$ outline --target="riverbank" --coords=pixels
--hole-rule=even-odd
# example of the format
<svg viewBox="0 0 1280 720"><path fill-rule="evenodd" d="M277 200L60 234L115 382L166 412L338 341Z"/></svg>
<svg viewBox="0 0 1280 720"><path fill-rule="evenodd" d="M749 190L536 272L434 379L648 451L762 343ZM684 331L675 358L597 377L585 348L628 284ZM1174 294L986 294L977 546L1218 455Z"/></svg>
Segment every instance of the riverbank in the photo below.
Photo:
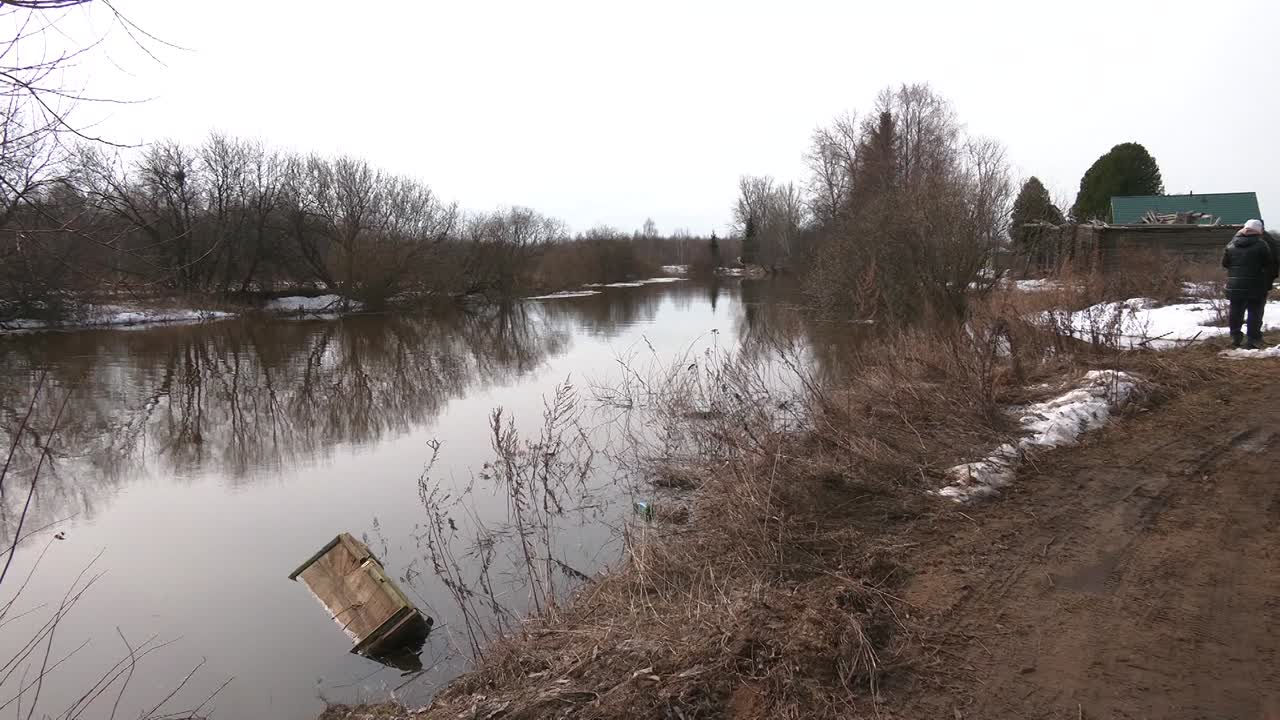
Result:
<svg viewBox="0 0 1280 720"><path fill-rule="evenodd" d="M447 687L415 717L846 717L859 714L905 717L1107 717L1165 702L1169 718L1196 706L1217 717L1258 715L1231 687L1268 686L1261 661L1275 646L1246 630L1275 591L1256 532L1276 533L1260 452L1272 444L1271 419L1242 412L1238 400L1267 387L1263 405L1274 407L1270 362L1235 363L1208 344L1168 351L1095 354L1018 371L1001 361L984 369L970 347L941 343L926 351L910 336L864 364L858 378L806 409L812 419L800 432L754 403L724 403L684 430L718 438L713 462L698 470L685 512L634 526L622 566L589 582L570 600L493 645L476 669ZM991 415L991 407L1026 406L1060 397L1064 381L1092 370L1120 370L1138 381L1117 420L1079 448L1032 448L995 499L959 504L936 493L959 462L976 459L1016 429L1017 417ZM1177 695L1151 697L1154 680L1173 683L1198 671L1206 639L1223 659L1202 681L1181 685ZM1227 657L1240 652L1259 660L1229 681ZM1214 588L1225 582L1245 599L1237 605ZM332 708L330 718L359 717L361 709ZM1209 514L1199 519L1195 505L1210 494ZM986 403L981 388L958 380L992 382ZM1200 633L1206 627L1240 631L1236 635ZM1192 586L1192 604L1173 601Z"/></svg>
<svg viewBox="0 0 1280 720"><path fill-rule="evenodd" d="M0 320L0 334L99 328L118 328L211 322L249 315L330 319L366 311L366 304L337 294L318 291L301 291L294 294L285 292L255 293L227 298L212 296L163 297L108 299L86 296L67 297L59 300L56 308L46 303L37 306L31 316ZM552 300L597 295L605 289L632 288L686 281L687 266L663 266L668 275L608 283L591 283L566 289L556 284L554 292L544 287L521 300ZM434 301L463 302L475 296L433 296L429 294L405 294L396 297L388 307L395 310L419 308Z"/></svg>
<svg viewBox="0 0 1280 720"><path fill-rule="evenodd" d="M123 299L112 301L70 298L63 301L56 312L50 312L42 317L16 318L0 322L0 334L103 328L132 328L165 325L205 323L231 319L248 314L304 317L334 317L364 310L363 304L334 294L314 294L290 295L261 298L254 302L200 297Z"/></svg>
<svg viewBox="0 0 1280 720"><path fill-rule="evenodd" d="M108 548L99 565L110 571L59 625L54 654L92 638L92 643L45 681L43 707L65 708L126 650L113 628L120 624L130 644L154 634L175 642L138 670L158 696L134 687L122 701L120 713L143 714L205 657L209 662L184 690L192 708L234 675L217 699L217 717L315 717L324 707L319 695L339 703L379 697L410 679L349 652L350 643L302 586L287 579L287 572L342 530L364 538L403 588L438 625L421 658L432 670L395 694L413 706L423 705L439 684L468 668L464 621L417 542L427 513L417 482L431 442L443 448L429 485L460 493L494 456L487 439L495 406L536 438L547 391L571 376L585 406L594 383L612 388L625 377L615 360L626 347L664 358L734 347L749 328L777 327L786 316L789 287L694 280L604 290L597 296L571 301L460 305L447 298L422 309L353 315L335 322L290 321L255 314L224 321L132 331L46 332L6 337L0 343L5 372L0 405L25 413L41 376L48 375L13 468L22 491L52 427L59 472L42 474L26 527L60 523L37 536L52 546L16 612L46 605L5 628L0 645L22 646L31 636L25 623L52 617L67 587L100 548ZM622 549L616 522L632 516L630 492L614 485L614 464L597 455L588 491L567 498L572 513L556 519L554 557L589 576L617 560ZM502 533L511 523L501 485L478 480L465 508L452 511L461 545L483 528ZM521 612L524 582L501 568L494 573L495 588ZM503 536L494 553L504 561L519 556L519 544ZM20 515L25 493L7 492L10 524ZM10 576L22 577L39 552L18 556ZM458 556L468 580L479 574L480 560ZM222 572L227 551L241 558L232 574ZM178 586L149 582L156 576L185 578ZM576 582L556 571L556 589ZM245 636L264 651L245 653ZM581 425L590 430L597 418L584 413Z"/></svg>
<svg viewBox="0 0 1280 720"><path fill-rule="evenodd" d="M807 649L786 646L788 637L816 632L789 617L827 614L854 601L863 584L903 599L921 539L903 524L929 522L929 512L974 513L1020 490L1051 455L1032 446L999 497L958 506L931 494L949 485L948 470L994 456L1032 417L1003 410L1010 405L1051 410L1075 406L1055 400L1082 389L1089 371L1121 370L1143 378L1113 430L1152 400L1182 392L1179 377L1206 379L1181 353L1119 352L1009 321L1028 316L1025 295L973 308L973 333L915 330L897 336L879 327L816 319L793 309L781 283L692 281L605 290L598 297L548 303L439 308L437 313L366 313L340 322L282 322L258 317L145 332L48 333L5 339L7 407L28 408L30 385L44 374L65 385L41 395L32 427L57 427L62 471L41 480L32 528L92 509L92 522L71 521L40 569L46 590L27 595L27 606L57 601L90 557L108 546L110 575L61 623L59 638L94 638L80 669L46 684L46 704L67 705L82 693L84 677L119 660L102 617L123 625L130 642L140 630L185 639L147 669L153 686L176 686L203 657L209 657L207 681L189 688L199 702L233 674L237 679L218 697L218 715L317 717L323 704L388 699L390 690L412 709L426 706L438 689L472 666L467 619L480 622L479 651L493 662L504 643L488 644L485 631L516 642L534 627L544 644L559 636L568 657L604 659L596 677L538 652L494 678L494 687L555 690L541 672L604 695L619 679L656 663L652 673L676 698L667 702L684 709L682 696L722 689L728 696L757 676L790 682L775 664L801 662L804 678L833 656L830 642L816 634ZM526 572L503 481L479 479L478 492L445 509L443 528L462 569L453 588L478 590L474 613L461 610L417 540L439 503L424 505L423 490L465 492L477 468L493 468L493 449L482 441L497 406L516 422L523 438L539 441L539 414L553 385L572 377L584 412L580 427L608 431L596 436L597 457L589 490L564 497L548 553L540 540L530 554L564 563ZM370 545L439 629L421 653L426 674L406 678L347 652L351 646L305 591L282 577L340 529L368 536ZM670 455L681 462L619 471L609 440L625 441L628 427L647 426L673 441ZM906 658L918 644L914 609L871 604L863 630L877 638L880 617L894 630ZM479 539L500 538L493 590L503 609L486 615L484 556L466 555ZM154 588L146 578L222 566L232 537L244 572L195 572L179 587ZM794 360L823 379L811 396L786 373L775 349L794 347ZM886 697L895 684L925 675L913 663L895 663L874 678ZM724 662L726 633L762 663L761 670ZM545 621L526 622L530 586L554 601ZM813 567L859 582L845 587L854 600L821 600L831 580ZM566 605L566 590L599 588L584 618ZM424 444L440 441L445 452L425 483L411 482L423 472ZM863 569L865 551L900 569L883 583ZM1207 350L1201 359L1205 373L1268 362L1220 359ZM230 597L195 617L165 608L198 606L208 596ZM261 637L271 653L250 653L235 638ZM898 646L871 645L883 668ZM720 678L718 686L680 686L701 676ZM633 510L633 500L648 501L653 520ZM154 536L169 537L164 555L155 555ZM263 545L256 533L268 527L276 541ZM733 617L765 624L762 635ZM874 338L836 344L854 332ZM658 477L663 489L632 481ZM1112 298L1081 298L1082 308ZM582 633L589 647L562 637ZM1108 383L1092 387L1109 401Z"/></svg>

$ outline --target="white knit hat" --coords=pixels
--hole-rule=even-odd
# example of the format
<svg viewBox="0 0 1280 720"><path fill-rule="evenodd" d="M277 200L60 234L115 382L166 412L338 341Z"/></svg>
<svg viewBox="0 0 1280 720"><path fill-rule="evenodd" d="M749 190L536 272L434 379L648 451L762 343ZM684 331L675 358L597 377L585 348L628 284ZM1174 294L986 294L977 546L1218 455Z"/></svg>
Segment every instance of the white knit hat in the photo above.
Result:
<svg viewBox="0 0 1280 720"><path fill-rule="evenodd" d="M1263 230L1263 225L1261 221L1257 219L1251 219L1246 222L1242 231L1242 234L1249 235L1253 235L1262 234Z"/></svg>

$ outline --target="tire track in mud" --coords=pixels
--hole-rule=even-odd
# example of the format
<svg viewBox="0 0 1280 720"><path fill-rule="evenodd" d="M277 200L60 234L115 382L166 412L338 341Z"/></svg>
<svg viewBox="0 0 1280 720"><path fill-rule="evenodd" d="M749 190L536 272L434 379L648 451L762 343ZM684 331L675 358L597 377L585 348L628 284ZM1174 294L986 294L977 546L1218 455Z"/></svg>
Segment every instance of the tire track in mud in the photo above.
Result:
<svg viewBox="0 0 1280 720"><path fill-rule="evenodd" d="M897 717L1026 718L1280 718L1280 630L1280 492L1280 442L1280 391L1266 368L1242 370L1228 379L1232 388L1204 387L1173 400L1156 410L1120 422L1085 447L1056 451L1000 499L964 510L969 520L939 524L933 552L921 558L907 598L930 614L957 668L938 690L904 698ZM1223 402L1232 389L1248 402Z"/></svg>

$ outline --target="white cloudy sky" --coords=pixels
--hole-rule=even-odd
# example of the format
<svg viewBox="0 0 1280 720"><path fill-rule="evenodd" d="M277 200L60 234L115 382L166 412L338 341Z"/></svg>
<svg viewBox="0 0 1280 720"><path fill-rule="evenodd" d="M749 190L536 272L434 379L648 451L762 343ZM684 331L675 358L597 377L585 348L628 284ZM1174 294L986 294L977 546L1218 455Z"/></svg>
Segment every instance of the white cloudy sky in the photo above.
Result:
<svg viewBox="0 0 1280 720"><path fill-rule="evenodd" d="M928 82L951 99L970 131L1002 140L1018 175L1038 174L1056 195L1072 200L1082 172L1116 142L1140 141L1158 158L1169 192L1258 191L1263 208L1280 208L1279 53L1271 46L1280 22L1280 3L1273 0L1012 2L673 2L433 0L389 2L115 0L118 8L144 29L191 51L164 50L161 67L114 39L92 65L90 92L155 98L145 104L112 108L100 127L111 136L138 143L166 137L195 142L212 128L300 150L361 155L382 167L419 176L468 209L520 203L563 218L579 229L601 222L631 230L652 216L662 229L720 230L727 221L738 175L748 173L802 180L802 154L812 128L844 110L869 107L880 87L901 82ZM78 19L103 26L108 15L99 6Z"/></svg>

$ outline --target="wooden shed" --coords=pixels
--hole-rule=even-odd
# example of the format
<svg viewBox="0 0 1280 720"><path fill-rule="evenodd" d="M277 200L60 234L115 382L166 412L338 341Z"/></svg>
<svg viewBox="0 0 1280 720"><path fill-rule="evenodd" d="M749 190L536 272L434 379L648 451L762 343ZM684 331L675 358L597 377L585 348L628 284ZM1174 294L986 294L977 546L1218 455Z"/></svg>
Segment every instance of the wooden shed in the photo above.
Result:
<svg viewBox="0 0 1280 720"><path fill-rule="evenodd" d="M397 654L406 646L417 644L419 649L433 622L421 614L384 570L382 565L366 546L347 533L341 533L288 576L292 580L300 580L328 611L331 617L354 643L351 652L376 659Z"/></svg>
<svg viewBox="0 0 1280 720"><path fill-rule="evenodd" d="M1208 263L1216 266L1227 244L1240 229L1241 225L1145 224L1116 225L1067 223L1060 226L1036 223L1026 225L1028 242L1004 259L1004 265L997 265L997 270L1011 270L1017 273L1053 272L1066 260L1074 260L1080 269L1095 267L1108 271L1125 270L1127 257L1133 254L1155 252L1179 257L1189 262Z"/></svg>

